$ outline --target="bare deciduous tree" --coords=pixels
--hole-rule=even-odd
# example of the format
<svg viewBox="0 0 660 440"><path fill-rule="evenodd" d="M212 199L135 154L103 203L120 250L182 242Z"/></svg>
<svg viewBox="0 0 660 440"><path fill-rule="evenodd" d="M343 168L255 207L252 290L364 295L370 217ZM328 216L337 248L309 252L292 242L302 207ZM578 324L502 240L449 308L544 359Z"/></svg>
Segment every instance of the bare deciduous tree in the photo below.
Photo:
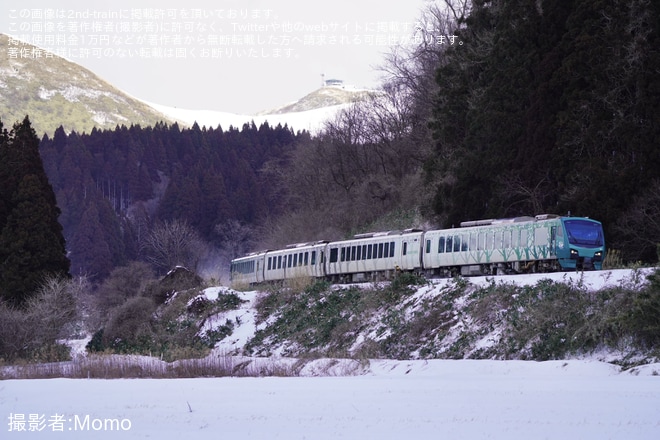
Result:
<svg viewBox="0 0 660 440"><path fill-rule="evenodd" d="M222 223L216 225L214 229L219 238L223 256L228 260L244 255L248 251L254 240L254 231L248 226L235 219L229 219Z"/></svg>
<svg viewBox="0 0 660 440"><path fill-rule="evenodd" d="M87 284L84 279L78 278L72 279L56 276L45 278L35 296L31 298L24 308L14 308L0 302L0 358L12 360L18 358L35 357L38 350L56 344L57 339L70 336L74 329L74 325L79 316L78 304L81 293L88 288Z"/></svg>
<svg viewBox="0 0 660 440"><path fill-rule="evenodd" d="M167 221L156 225L145 240L144 249L148 261L152 263L157 269L166 271L178 266L182 266L187 267L192 270L196 270L197 265L207 252L208 248L207 244L201 239L199 235L186 221L177 219L172 221Z"/></svg>

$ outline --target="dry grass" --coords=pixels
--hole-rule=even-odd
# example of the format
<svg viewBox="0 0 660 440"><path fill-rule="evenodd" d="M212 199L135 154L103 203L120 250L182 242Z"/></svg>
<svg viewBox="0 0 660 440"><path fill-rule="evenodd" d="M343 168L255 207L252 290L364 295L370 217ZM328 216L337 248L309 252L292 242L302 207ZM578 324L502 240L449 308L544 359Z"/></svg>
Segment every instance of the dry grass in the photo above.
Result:
<svg viewBox="0 0 660 440"><path fill-rule="evenodd" d="M142 378L186 378L209 377L251 377L274 376L289 377L298 375L302 366L297 364L292 360L281 360L235 357L222 355L210 356L200 359L190 359L167 362L152 357L131 355L108 355L102 354L82 357L66 362L39 364L24 364L0 367L0 380L19 379L79 378L96 379Z"/></svg>
<svg viewBox="0 0 660 440"><path fill-rule="evenodd" d="M616 249L609 249L606 254L605 258L602 265L603 269L616 269L624 267L623 259L620 251Z"/></svg>
<svg viewBox="0 0 660 440"><path fill-rule="evenodd" d="M303 275L288 279L285 282L285 286L295 292L300 292L304 291L316 281L314 277L308 276L301 276Z"/></svg>

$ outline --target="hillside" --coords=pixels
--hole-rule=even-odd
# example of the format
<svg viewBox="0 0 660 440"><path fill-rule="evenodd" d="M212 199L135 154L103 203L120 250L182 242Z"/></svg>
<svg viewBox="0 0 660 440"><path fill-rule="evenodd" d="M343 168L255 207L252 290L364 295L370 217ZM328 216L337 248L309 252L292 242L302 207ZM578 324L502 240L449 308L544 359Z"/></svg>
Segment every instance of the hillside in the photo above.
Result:
<svg viewBox="0 0 660 440"><path fill-rule="evenodd" d="M297 375L311 359L351 359L359 364L374 359L429 360L434 359L551 360L585 359L611 363L625 369L658 362L660 344L658 294L660 279L658 270L648 268L565 273L425 280L404 276L389 283L336 285L319 282L296 286L274 286L258 291L239 291L224 287L201 288L181 278L184 272L175 273L179 288L155 309L151 307L141 311L134 306L145 297L130 299L113 313L105 327L98 330L93 337L72 343L75 352L107 352L155 355L169 363L144 367L157 377L197 374L225 375L228 362L243 366L228 367L235 373L248 374L268 369L259 359L290 359L281 366L290 375ZM168 275L156 292L172 292L172 278ZM140 338L128 330L136 318L143 323ZM353 365L351 374L363 372L365 366ZM200 365L193 360L176 361L203 356ZM131 319L117 319L130 310ZM73 371L54 375L79 375ZM224 356L235 359L218 363Z"/></svg>
<svg viewBox="0 0 660 440"><path fill-rule="evenodd" d="M171 119L140 101L128 95L79 65L54 55L41 51L42 56L38 58L19 58L9 54L10 47L8 36L0 33L0 118L7 127L29 115L35 130L40 137L44 133L52 134L60 125L67 131L90 132L93 127L102 128L113 128L118 125L129 125L133 124L152 125L160 121L171 122ZM39 50L31 46L25 45L26 51Z"/></svg>
<svg viewBox="0 0 660 440"><path fill-rule="evenodd" d="M322 129L325 122L335 116L338 112L357 101L365 99L372 92L362 89L333 87L329 86L318 89L293 102L280 107L260 112L255 115L245 115L209 110L198 110L174 108L157 104L149 103L153 108L186 125L191 126L196 122L201 126L216 128L220 126L224 129L240 127L244 124L254 122L257 126L267 122L270 126L285 125L296 131L304 130L312 134L316 134Z"/></svg>
<svg viewBox="0 0 660 440"><path fill-rule="evenodd" d="M67 131L90 132L92 128L111 129L118 125L139 124L143 126L151 126L158 122L178 122L184 126L191 126L196 122L201 126L227 129L231 126L240 128L243 124L254 122L259 125L267 121L271 126L286 125L295 129L316 132L322 127L323 122L350 103L366 98L369 91L352 88L324 87L314 91L295 102L255 115L246 115L209 110L175 108L142 101L123 92L83 67L29 45L20 46L28 53L41 53L39 58L19 58L12 52L11 56L8 36L0 33L0 118L7 127L28 115L39 136L45 133L51 134L61 125Z"/></svg>
<svg viewBox="0 0 660 440"><path fill-rule="evenodd" d="M326 86L318 89L306 95L302 98L296 101L277 108L262 112L260 114L274 115L300 112L304 112L321 108L349 104L364 99L374 92L367 90L350 87Z"/></svg>
<svg viewBox="0 0 660 440"><path fill-rule="evenodd" d="M237 310L218 317L217 322L238 322L231 336L215 345L218 352L261 356L279 356L299 358L330 357L404 359L501 359L539 360L593 358L626 366L645 363L656 358L660 335L657 330L659 316L651 312L657 305L658 278L649 277L653 269L628 270L620 269L599 271L425 280L416 285L406 285L414 278L373 286L369 283L345 286L311 285L301 293L283 288L264 293L248 292L239 294L246 302Z"/></svg>

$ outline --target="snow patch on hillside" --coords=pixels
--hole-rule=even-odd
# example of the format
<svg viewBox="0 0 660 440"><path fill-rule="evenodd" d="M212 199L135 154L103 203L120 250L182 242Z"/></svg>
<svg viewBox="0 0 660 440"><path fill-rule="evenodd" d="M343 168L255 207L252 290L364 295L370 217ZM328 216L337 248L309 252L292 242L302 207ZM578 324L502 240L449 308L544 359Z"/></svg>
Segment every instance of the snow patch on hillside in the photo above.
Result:
<svg viewBox="0 0 660 440"><path fill-rule="evenodd" d="M470 287L461 295L449 301L451 308L439 315L448 327L440 343L433 343L435 354L450 357L458 345L466 352L466 357L473 353L478 353L502 343L503 329L498 325L504 325L504 320L497 318L498 323L475 322L473 317L466 310L470 295L478 288L501 284L528 285L536 285L542 280L549 280L583 287L589 291L598 291L608 287L621 286L639 289L646 281L646 277L654 270L649 268L636 270L609 270L586 272L567 272L519 275L473 277L462 279L435 279L423 286L397 306L396 311L403 313L407 322L415 315L421 315L431 313L428 306L449 293L457 291L456 282L467 282ZM277 315L271 315L267 321L257 324L255 304L260 295L266 294L257 291L241 292L231 291L245 301L238 309L219 314L205 324L204 331L214 330L214 326L224 325L228 319L235 326L232 335L217 343L214 354L244 355L243 348L259 329L264 329L277 319ZM348 351L353 354L358 353L364 341L382 341L392 334L392 328L383 327L383 315L375 315L369 320L355 337L354 342ZM289 342L283 342L278 345L270 346L271 342L267 337L263 343L268 344L271 355L279 358L296 347ZM585 356L604 361L616 360L619 353L591 353ZM229 292L226 287L215 287L205 290L207 297L212 298L217 297L218 292ZM463 340L467 336L477 338L470 345ZM424 358L417 352L412 352L411 358ZM506 315L506 309L495 313L500 317ZM357 286L372 287L372 283L365 283ZM381 312L393 312L394 309Z"/></svg>
<svg viewBox="0 0 660 440"><path fill-rule="evenodd" d="M196 122L200 127L215 128L219 126L225 131L231 127L240 128L245 124L255 123L258 127L266 122L273 127L278 125L287 126L295 131L307 131L313 134L318 133L322 128L324 123L335 116L339 112L351 104L344 104L300 112L277 114L255 115L247 115L211 110L201 110L183 109L145 102L150 106L161 113L190 127Z"/></svg>

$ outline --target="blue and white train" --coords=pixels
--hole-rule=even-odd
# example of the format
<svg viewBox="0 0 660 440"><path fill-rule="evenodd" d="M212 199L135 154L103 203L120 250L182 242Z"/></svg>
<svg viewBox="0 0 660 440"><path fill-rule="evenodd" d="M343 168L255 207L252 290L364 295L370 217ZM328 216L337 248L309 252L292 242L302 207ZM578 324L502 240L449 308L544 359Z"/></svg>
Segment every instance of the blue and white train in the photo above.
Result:
<svg viewBox="0 0 660 440"><path fill-rule="evenodd" d="M550 214L536 216L462 222L459 228L426 231L416 230L394 231L356 235L353 239L328 242L322 241L289 245L284 249L255 252L231 261L232 282L253 284L301 277L324 278L334 282L353 282L385 280L402 271L417 273L430 277L468 276L578 270L601 270L606 251L602 223L585 217L562 217Z"/></svg>

